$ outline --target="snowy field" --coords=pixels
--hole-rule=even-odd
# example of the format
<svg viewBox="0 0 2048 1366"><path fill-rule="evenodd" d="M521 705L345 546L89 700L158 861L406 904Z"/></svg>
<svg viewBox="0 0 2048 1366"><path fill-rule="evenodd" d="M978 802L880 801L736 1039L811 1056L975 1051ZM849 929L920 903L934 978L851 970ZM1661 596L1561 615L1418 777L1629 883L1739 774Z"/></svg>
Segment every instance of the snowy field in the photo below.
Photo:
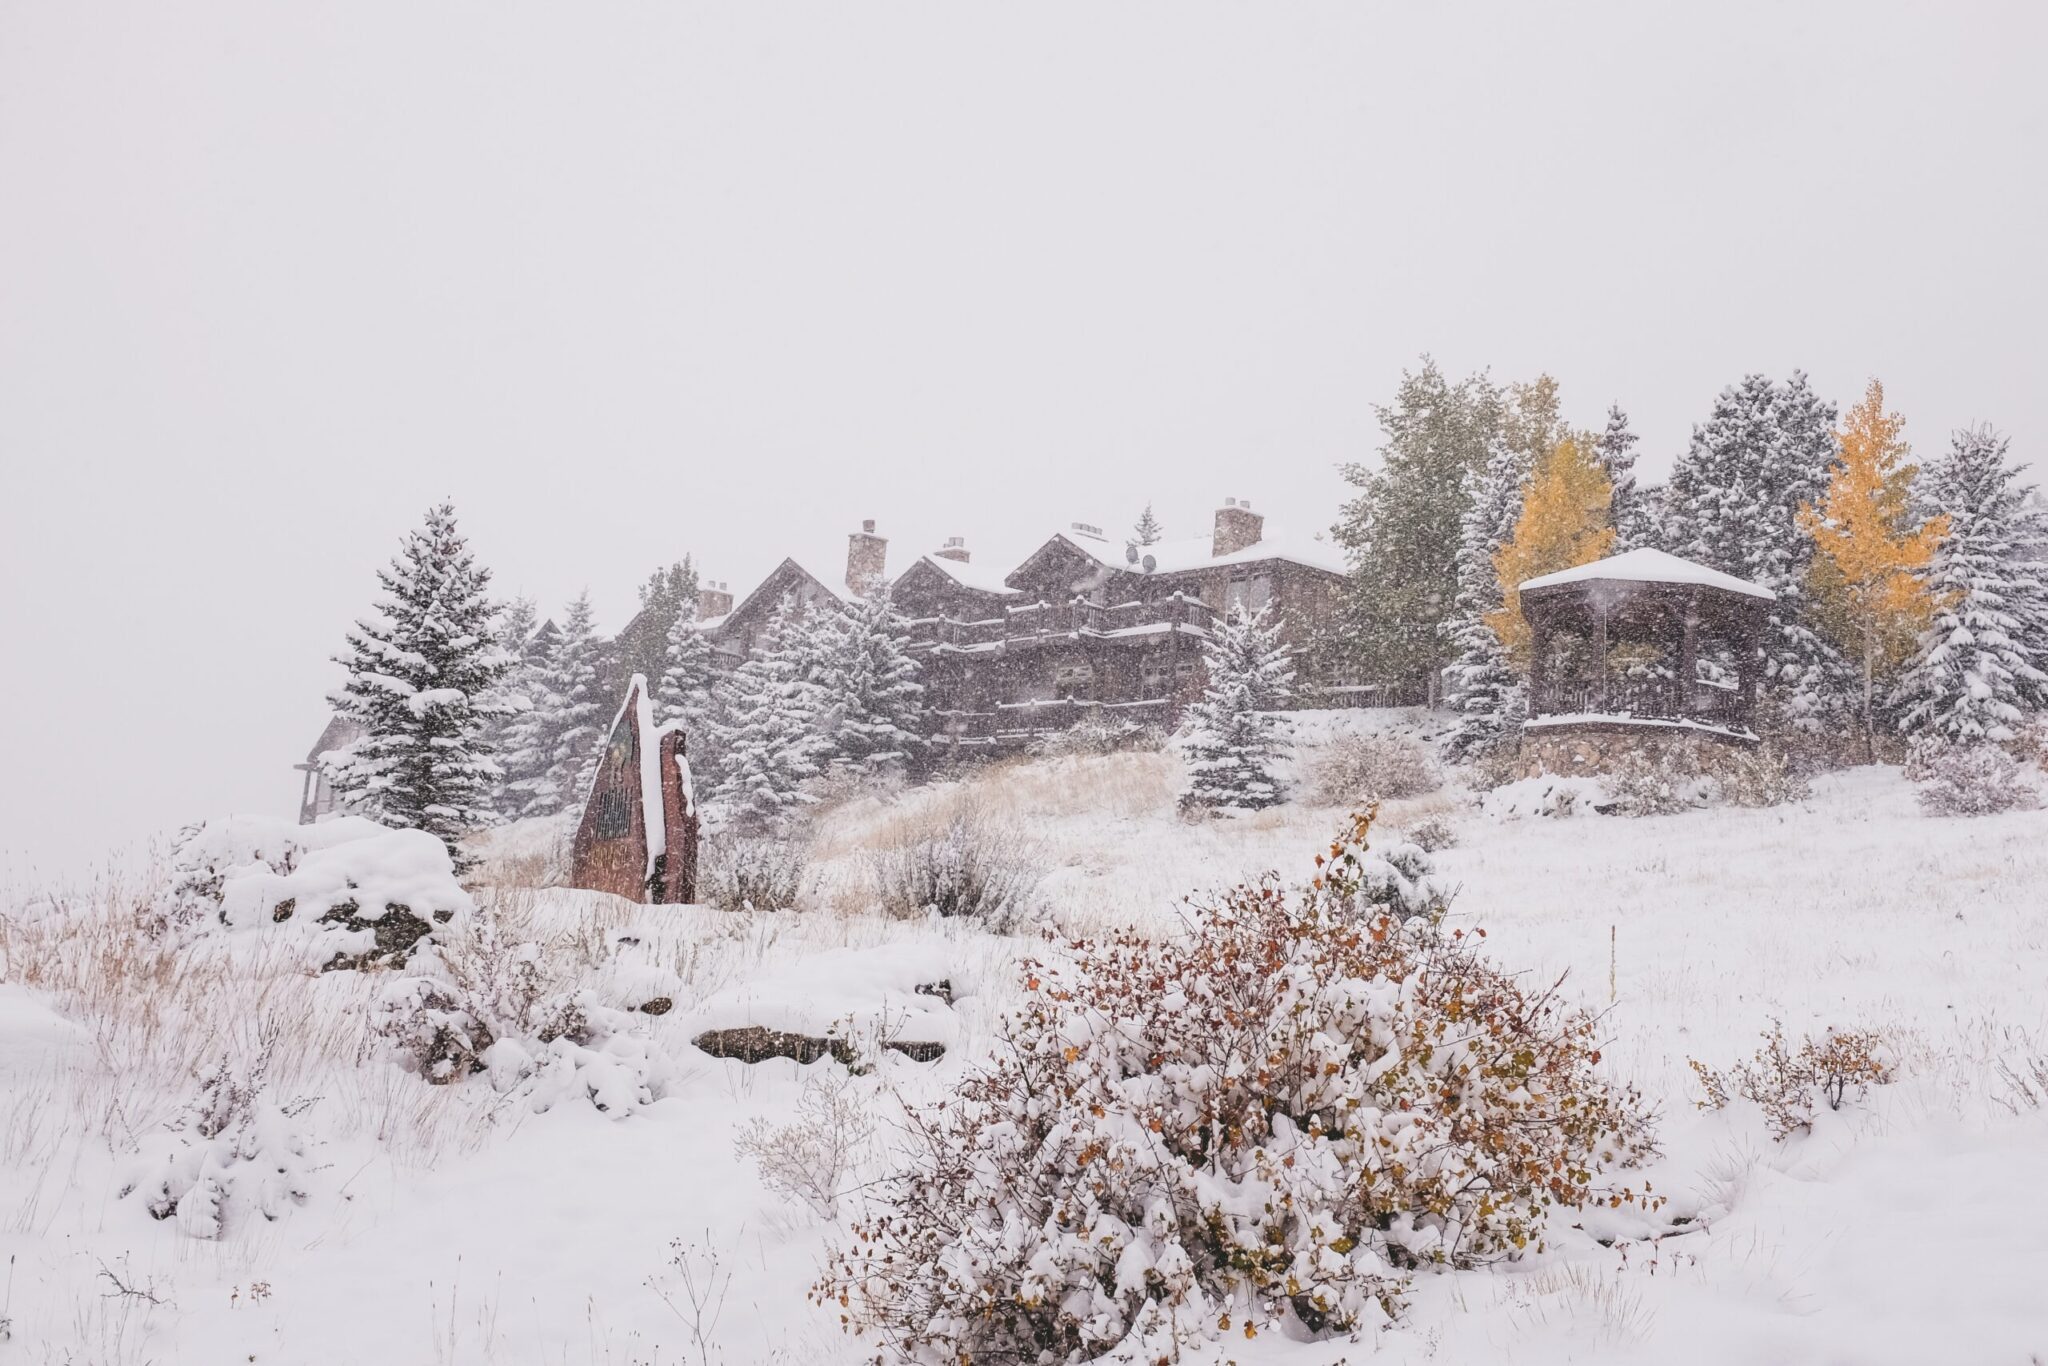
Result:
<svg viewBox="0 0 2048 1366"><path fill-rule="evenodd" d="M59 897L13 888L0 950L0 1250L7 1260L0 1362L855 1363L873 1355L804 1295L859 1192L830 1220L776 1198L733 1145L749 1121L791 1116L811 1079L840 1065L717 1060L690 1045L705 1029L747 1024L945 1043L936 1064L889 1054L847 1091L878 1126L854 1184L884 1169L892 1107L945 1095L1019 992L1017 966L1039 939L874 915L863 851L927 807L966 800L1035 841L1047 866L1038 913L1065 934L1171 923L1187 894L1267 869L1303 876L1342 812L1305 804L1191 825L1174 816L1175 760L1133 753L1007 766L969 781L841 807L823 819L815 908L779 916L636 907L594 894L533 887L552 827L504 831L479 902L550 941L549 959L622 1008L665 996L674 1009L637 1017L656 1100L603 1112L559 1087L496 1093L483 1077L432 1088L379 1054L366 1023L386 973L308 973L302 943L265 927L158 951L122 931L146 889L113 884ZM1362 1340L1217 1342L1203 1360L1257 1362L2031 1363L2048 1359L2048 1115L2037 1073L2048 1072L2048 812L1953 820L1923 817L1896 768L1827 776L1797 805L1652 817L1507 818L1483 813L1458 786L1384 811L1388 832L1441 818L1458 840L1435 857L1460 922L1485 926L1494 957L1606 1012L1606 1066L1659 1102L1663 1156L1649 1175L1689 1222L1676 1237L1607 1247L1580 1233L1513 1265L1419 1277L1402 1323ZM228 1206L219 1238L206 1238L120 1194L214 1057L251 1055L272 1039L268 1087L300 1150L301 1201ZM1751 1107L1700 1114L1689 1057L1724 1066L1748 1055L1773 1018L1793 1036L1831 1026L1874 1026L1893 1042L1901 1078L1780 1144ZM1331 726L1419 722L1386 716L1305 721L1309 741ZM954 1004L915 990L943 978Z"/></svg>

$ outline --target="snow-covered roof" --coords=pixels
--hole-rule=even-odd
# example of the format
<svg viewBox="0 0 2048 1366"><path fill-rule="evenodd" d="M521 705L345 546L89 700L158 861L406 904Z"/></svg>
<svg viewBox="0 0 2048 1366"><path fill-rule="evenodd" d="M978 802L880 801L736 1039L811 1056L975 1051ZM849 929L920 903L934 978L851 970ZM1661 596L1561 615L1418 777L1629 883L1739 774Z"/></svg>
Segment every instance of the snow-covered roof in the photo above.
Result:
<svg viewBox="0 0 2048 1366"><path fill-rule="evenodd" d="M1017 591L1004 582L1007 571L927 553L920 562L927 563L959 585L978 591L1006 596L1016 595Z"/></svg>
<svg viewBox="0 0 2048 1366"><path fill-rule="evenodd" d="M1583 565L1523 581L1518 589L1524 591L1574 583L1605 580L1706 586L1733 593L1772 601L1776 595L1770 590L1687 559L1654 549L1644 547Z"/></svg>
<svg viewBox="0 0 2048 1366"><path fill-rule="evenodd" d="M1050 539L1065 544L1103 565L1121 571L1143 573L1143 557L1150 556L1154 561L1153 573L1166 574L1281 559L1339 575L1349 572L1341 550L1319 539L1271 535L1243 549L1221 556L1212 555L1213 539L1210 535L1164 540L1139 548L1139 561L1131 562L1125 545L1082 534L1060 532Z"/></svg>

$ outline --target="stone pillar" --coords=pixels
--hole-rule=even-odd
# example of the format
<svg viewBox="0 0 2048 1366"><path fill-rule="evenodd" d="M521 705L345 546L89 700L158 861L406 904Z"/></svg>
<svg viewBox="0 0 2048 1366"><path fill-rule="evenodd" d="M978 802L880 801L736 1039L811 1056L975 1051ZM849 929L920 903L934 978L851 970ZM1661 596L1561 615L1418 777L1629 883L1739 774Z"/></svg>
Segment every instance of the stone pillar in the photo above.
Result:
<svg viewBox="0 0 2048 1366"><path fill-rule="evenodd" d="M1608 658L1608 605L1596 595L1592 603L1594 619L1594 647L1597 685L1596 693L1598 709L1603 712L1607 710L1609 701Z"/></svg>
<svg viewBox="0 0 2048 1366"><path fill-rule="evenodd" d="M1688 592L1682 611L1683 618L1678 667L1678 711L1681 716L1689 717L1694 714L1697 676L1698 595L1696 589Z"/></svg>

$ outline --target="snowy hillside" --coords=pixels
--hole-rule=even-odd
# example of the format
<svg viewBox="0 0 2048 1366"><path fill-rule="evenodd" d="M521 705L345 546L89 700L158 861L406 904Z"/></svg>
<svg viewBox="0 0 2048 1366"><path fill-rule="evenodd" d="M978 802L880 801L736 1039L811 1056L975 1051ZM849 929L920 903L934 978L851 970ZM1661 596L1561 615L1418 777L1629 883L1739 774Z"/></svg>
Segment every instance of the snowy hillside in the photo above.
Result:
<svg viewBox="0 0 2048 1366"><path fill-rule="evenodd" d="M286 884L332 900L320 857L240 845L222 857L234 924L187 923L145 938L135 922L164 902L154 885L16 896L0 933L0 1249L9 1259L0 1362L855 1363L875 1354L806 1293L900 1147L903 1108L948 1098L1024 995L1022 960L1059 952L1038 934L1172 933L1190 895L1266 871L1307 878L1345 811L1304 797L1256 814L1188 822L1177 815L1178 759L1144 751L1016 762L888 798L857 798L823 814L803 910L779 913L648 907L552 886L562 821L523 822L480 842L483 881L409 967L313 973L302 915L265 916ZM1186 1359L1252 1363L1954 1360L1953 1322L1968 1321L1974 1361L2048 1357L2048 1309L2037 1292L2048 1183L2048 817L2036 810L1970 820L1923 817L1896 768L1828 774L1794 805L1649 816L1517 816L1456 786L1385 804L1375 840L1433 825L1435 881L1454 891L1453 923L1484 927L1493 959L1602 1012L1603 1067L1658 1106L1661 1155L1643 1173L1667 1199L1656 1240L1622 1222L1556 1229L1548 1249L1478 1270L1418 1273L1394 1325L1318 1343L1234 1332ZM1690 1058L1721 1069L1748 1057L1774 1020L1794 1039L1834 1027L1879 1030L1898 1077L1780 1142L1753 1104L1702 1114ZM1010 934L955 920L880 915L876 848L966 809L1043 873ZM422 962L501 990L487 1067L448 1085L429 1085L394 1059L390 1043L430 1018ZM786 1199L736 1145L809 1113L848 1149L836 1193ZM858 1064L711 1057L693 1039L750 1028L837 1042ZM1419 715L1303 715L1299 794L1328 736L1364 725L1435 736ZM392 872L414 901L437 895L399 849ZM942 1046L938 1061L919 1061L889 1044ZM370 842L346 843L357 886Z"/></svg>

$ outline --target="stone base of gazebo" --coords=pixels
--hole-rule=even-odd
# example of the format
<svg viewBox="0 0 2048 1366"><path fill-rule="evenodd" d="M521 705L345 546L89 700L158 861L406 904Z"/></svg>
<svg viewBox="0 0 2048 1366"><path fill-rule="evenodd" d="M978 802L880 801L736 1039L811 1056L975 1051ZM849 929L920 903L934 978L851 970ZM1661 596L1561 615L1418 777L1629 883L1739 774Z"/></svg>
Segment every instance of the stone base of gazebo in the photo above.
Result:
<svg viewBox="0 0 2048 1366"><path fill-rule="evenodd" d="M1734 748L1746 749L1759 743L1751 733L1684 721L1633 720L1618 718L1594 720L1542 717L1525 723L1513 765L1515 777L1600 775L1615 772L1625 759L1638 758L1659 764L1680 756L1693 761L1692 767L1712 766L1712 755Z"/></svg>

